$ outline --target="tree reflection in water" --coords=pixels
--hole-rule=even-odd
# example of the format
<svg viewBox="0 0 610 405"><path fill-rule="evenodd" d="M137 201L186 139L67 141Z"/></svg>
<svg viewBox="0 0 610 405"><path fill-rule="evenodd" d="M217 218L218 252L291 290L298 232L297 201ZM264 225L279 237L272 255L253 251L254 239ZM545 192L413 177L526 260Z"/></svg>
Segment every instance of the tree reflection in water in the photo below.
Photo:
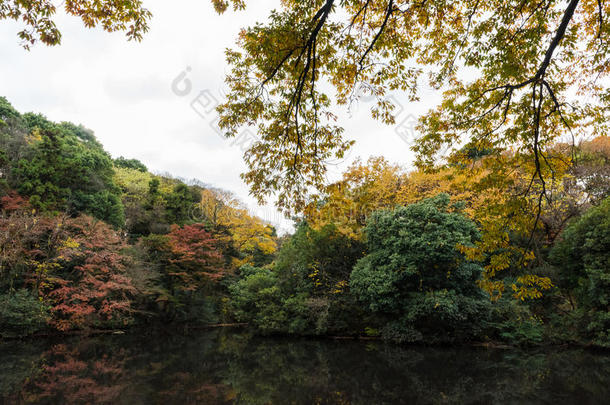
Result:
<svg viewBox="0 0 610 405"><path fill-rule="evenodd" d="M609 397L610 355L579 350L498 350L471 348L446 348L402 347L380 343L322 340L253 338L244 333L228 330L213 330L190 335L108 336L64 340L60 342L15 342L0 344L0 402L12 403L185 404L368 404L523 403L604 403Z"/></svg>

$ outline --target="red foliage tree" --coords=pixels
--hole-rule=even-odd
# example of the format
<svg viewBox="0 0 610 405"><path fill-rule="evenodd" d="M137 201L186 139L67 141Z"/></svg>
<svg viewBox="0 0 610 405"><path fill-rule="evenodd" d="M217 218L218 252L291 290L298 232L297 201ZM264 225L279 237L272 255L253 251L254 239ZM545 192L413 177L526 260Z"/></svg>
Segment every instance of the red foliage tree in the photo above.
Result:
<svg viewBox="0 0 610 405"><path fill-rule="evenodd" d="M131 303L130 298L135 292L130 280L125 274L125 258L120 252L125 246L123 240L110 226L87 216L67 220L64 229L68 237L64 241L61 252L62 270L58 276L49 278L45 289L46 295L53 304L52 309L54 327L61 330L94 326L119 326L128 324L131 319Z"/></svg>
<svg viewBox="0 0 610 405"><path fill-rule="evenodd" d="M11 291L26 288L41 296L51 307L51 325L60 330L95 327L114 327L126 324L131 320L131 296L135 291L129 278L125 276L125 257L120 253L125 246L120 236L108 225L87 216L78 217L37 215L25 209L27 205L25 200L14 194L10 194L0 199L4 215L0 216L0 290Z"/></svg>
<svg viewBox="0 0 610 405"><path fill-rule="evenodd" d="M178 317L189 317L191 310L204 301L209 288L222 277L226 271L218 241L206 230L203 224L194 224L180 227L174 225L168 235L151 235L142 239L140 243L146 252L150 266L158 269L158 283L155 290L157 307L163 312L165 317L173 318Z"/></svg>
<svg viewBox="0 0 610 405"><path fill-rule="evenodd" d="M171 272L167 274L176 279L179 288L185 291L192 291L197 289L208 281L216 281L224 275L224 270L222 266L222 255L217 249L217 242L210 233L206 231L203 224L194 224L181 227L174 225L169 235L169 246L171 254L169 260Z"/></svg>

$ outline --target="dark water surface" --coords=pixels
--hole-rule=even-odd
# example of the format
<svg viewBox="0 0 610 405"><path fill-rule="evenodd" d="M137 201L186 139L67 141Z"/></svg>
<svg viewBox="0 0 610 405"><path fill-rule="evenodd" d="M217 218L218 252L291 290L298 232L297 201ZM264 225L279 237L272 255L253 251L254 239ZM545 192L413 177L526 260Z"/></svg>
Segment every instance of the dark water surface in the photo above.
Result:
<svg viewBox="0 0 610 405"><path fill-rule="evenodd" d="M292 339L253 338L242 332L224 329L198 332L190 335L108 336L54 340L0 343L0 403L25 403L190 404L443 404L447 403L502 404L610 404L610 354L571 349L533 350L509 350L474 348L441 348L403 347L374 342Z"/></svg>

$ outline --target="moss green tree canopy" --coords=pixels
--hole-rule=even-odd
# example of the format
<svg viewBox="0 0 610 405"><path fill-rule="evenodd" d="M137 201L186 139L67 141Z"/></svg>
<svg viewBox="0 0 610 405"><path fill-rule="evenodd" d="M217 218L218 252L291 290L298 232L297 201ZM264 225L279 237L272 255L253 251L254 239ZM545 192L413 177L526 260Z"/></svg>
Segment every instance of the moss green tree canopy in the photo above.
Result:
<svg viewBox="0 0 610 405"><path fill-rule="evenodd" d="M118 158L114 159L113 163L117 167L123 168L132 169L145 173L148 171L148 168L140 161L136 159L128 159L121 156Z"/></svg>
<svg viewBox="0 0 610 405"><path fill-rule="evenodd" d="M310 227L305 221L298 225L295 233L291 236L290 240L283 244L282 248L278 254L275 267L279 275L280 281L284 287L301 292L307 292L317 296L326 296L342 293L346 288L349 277L353 267L357 260L363 256L365 248L363 243L350 238L340 233L335 225L327 225L317 230Z"/></svg>
<svg viewBox="0 0 610 405"><path fill-rule="evenodd" d="M40 129L36 126L33 130L32 148L28 157L20 160L14 170L15 175L19 183L18 190L22 195L29 196L32 206L46 210L67 210L71 212L87 212L116 226L124 225L124 217L119 188L114 184L112 160L97 142L83 142L78 135L62 126L49 125L47 129Z"/></svg>
<svg viewBox="0 0 610 405"><path fill-rule="evenodd" d="M84 25L89 28L100 26L107 32L124 31L129 40L141 40L144 33L148 31L148 21L152 14L142 5L142 1L138 0L66 0L60 3L66 14L81 18ZM17 34L26 50L32 45L39 41L47 45L58 45L61 41L61 33L57 27L53 18L57 11L57 2L49 0L0 0L0 20L9 19L22 22L25 28Z"/></svg>
<svg viewBox="0 0 610 405"><path fill-rule="evenodd" d="M238 37L238 49L227 51L227 59L232 69L226 80L230 88L227 102L220 107L222 127L233 137L243 125L256 126L261 139L244 154L249 170L242 175L256 197L263 199L277 192L280 207L300 207L305 192L324 183L325 163L329 158L342 156L351 144L334 121L333 103L350 104L362 91L377 97L378 103L371 109L374 117L392 124L394 106L385 97L392 91L406 91L415 100L426 76L433 87L442 90L443 102L420 119L420 139L414 147L421 165L432 164L445 145L469 145L465 150L484 150L499 154L507 147L514 148L517 157L526 156L533 162L530 175L544 192L544 175L556 162L544 152L544 147L559 136L594 132L605 133L609 92L603 82L609 71L610 4L597 0L511 0L507 1L385 0L287 0L263 22L243 29ZM238 9L248 4L245 0L212 0L220 13L230 5ZM469 157L456 155L462 161Z"/></svg>
<svg viewBox="0 0 610 405"><path fill-rule="evenodd" d="M51 122L41 115L29 113L19 114L4 98L0 98L0 147L0 179L5 187L13 188L23 196L28 197L32 208L44 211L64 211L72 214L87 213L116 226L122 226L125 221L120 189L114 182L114 170L111 158L89 129L66 122L58 123Z"/></svg>
<svg viewBox="0 0 610 405"><path fill-rule="evenodd" d="M374 212L367 222L366 233L367 237L368 253L355 267L351 276L350 287L375 311L387 311L400 310L404 304L404 294L412 292L428 292L444 290L454 290L460 293L470 294L477 290L476 281L482 269L466 260L463 254L458 250L458 246L471 246L479 237L478 230L473 222L458 212L449 212L449 197L446 193L402 208Z"/></svg>
<svg viewBox="0 0 610 405"><path fill-rule="evenodd" d="M596 290L610 292L610 236L610 198L606 198L599 206L591 208L581 217L571 223L560 236L559 240L554 247L551 254L552 260L561 267L564 285L570 289L581 287L585 297ZM610 295L596 293L591 295L599 298L588 303L593 306L605 308L610 304Z"/></svg>

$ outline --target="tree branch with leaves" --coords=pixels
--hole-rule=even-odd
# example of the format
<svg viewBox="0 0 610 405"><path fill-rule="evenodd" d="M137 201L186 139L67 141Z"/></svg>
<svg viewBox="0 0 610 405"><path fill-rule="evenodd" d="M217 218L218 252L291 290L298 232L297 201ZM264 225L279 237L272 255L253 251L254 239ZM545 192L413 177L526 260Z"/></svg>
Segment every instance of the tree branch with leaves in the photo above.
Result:
<svg viewBox="0 0 610 405"><path fill-rule="evenodd" d="M560 176L566 172L566 154L552 153L555 142L606 135L610 95L605 82L610 68L608 3L596 0L522 0L494 1L466 0L451 3L444 0L287 0L263 22L241 30L236 49L226 51L231 71L225 78L230 89L226 103L220 106L221 124L228 137L235 136L242 127L255 127L261 140L244 153L248 169L242 176L260 202L273 197L286 212L301 212L310 194L323 190L326 182L326 160L343 156L352 143L336 122L336 106L349 106L364 91L378 100L371 109L372 117L393 125L395 106L387 98L391 92L405 92L411 101L418 100L421 87L426 82L442 96L442 101L419 119L418 136L412 149L416 152L416 165L423 170L435 170L446 163L468 170L475 168L485 171L479 186L500 190L508 196L498 214L509 222L518 210L533 210L532 220L525 227L532 237L538 228L543 207L551 204L553 190L560 186ZM243 8L248 3L224 1L225 7ZM510 231L508 226L498 230L499 238ZM509 173L520 172L518 181Z"/></svg>
<svg viewBox="0 0 610 405"><path fill-rule="evenodd" d="M87 28L101 27L108 32L124 31L129 40L141 41L144 33L148 31L148 22L152 15L142 4L141 0L66 0L61 3L64 12L68 15L79 17ZM38 42L48 45L60 45L62 35L55 22L54 17L59 10L51 0L0 0L0 20L9 19L22 22L26 27L18 33L22 46L27 49Z"/></svg>

